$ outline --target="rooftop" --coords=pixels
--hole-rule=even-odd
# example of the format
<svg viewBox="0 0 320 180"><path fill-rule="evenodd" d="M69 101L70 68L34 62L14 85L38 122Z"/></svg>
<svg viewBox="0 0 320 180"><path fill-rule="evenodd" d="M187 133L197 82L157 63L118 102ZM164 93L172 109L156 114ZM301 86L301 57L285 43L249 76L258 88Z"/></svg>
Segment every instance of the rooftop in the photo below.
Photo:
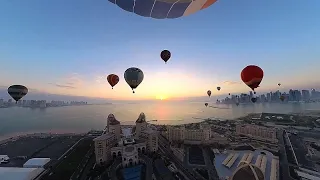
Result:
<svg viewBox="0 0 320 180"><path fill-rule="evenodd" d="M109 123L109 125L116 125L121 123L115 118L115 116L113 114L109 114L107 120Z"/></svg>
<svg viewBox="0 0 320 180"><path fill-rule="evenodd" d="M33 159L29 159L23 166L43 166L47 164L51 159L49 158L31 158Z"/></svg>
<svg viewBox="0 0 320 180"><path fill-rule="evenodd" d="M93 141L106 140L110 138L113 138L115 135L111 133L108 133L104 134L100 135L102 136L97 137L94 139L93 140Z"/></svg>
<svg viewBox="0 0 320 180"><path fill-rule="evenodd" d="M45 170L42 168L26 168L8 167L0 167L0 175L1 179L6 180L31 180L35 178L41 173Z"/></svg>
<svg viewBox="0 0 320 180"><path fill-rule="evenodd" d="M137 120L136 119L136 123L141 123L146 122L146 118L144 113L142 112L141 112Z"/></svg>

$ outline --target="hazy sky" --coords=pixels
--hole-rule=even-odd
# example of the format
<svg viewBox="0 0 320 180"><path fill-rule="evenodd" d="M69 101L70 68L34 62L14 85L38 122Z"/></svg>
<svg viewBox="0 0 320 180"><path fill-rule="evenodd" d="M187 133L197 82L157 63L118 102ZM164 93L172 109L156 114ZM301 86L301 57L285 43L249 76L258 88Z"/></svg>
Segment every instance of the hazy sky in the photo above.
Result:
<svg viewBox="0 0 320 180"><path fill-rule="evenodd" d="M160 20L142 17L125 11L106 0L45 0L1 0L0 5L0 85L23 84L31 88L50 93L121 99L141 99L161 97L180 97L201 96L205 94L208 89L212 89L213 94L223 94L250 91L240 80L240 72L246 65L255 64L263 68L265 75L259 91L276 90L278 81L282 83L284 89L295 88L311 88L316 83L320 84L320 49L320 20L320 0L221 0L210 7L193 15L177 19L168 19ZM138 67L144 72L145 78L134 94L123 79L123 72L130 67ZM120 80L119 84L112 90L106 80L106 76L111 73L119 74ZM172 57L166 65L160 59L159 54L164 48L172 51ZM220 85L223 89L218 93L215 88Z"/></svg>

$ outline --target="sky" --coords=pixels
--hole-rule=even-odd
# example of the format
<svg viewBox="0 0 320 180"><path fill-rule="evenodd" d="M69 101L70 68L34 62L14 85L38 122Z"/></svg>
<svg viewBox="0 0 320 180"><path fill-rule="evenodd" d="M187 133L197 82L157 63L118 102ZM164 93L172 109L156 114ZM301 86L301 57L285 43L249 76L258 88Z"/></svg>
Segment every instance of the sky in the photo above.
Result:
<svg viewBox="0 0 320 180"><path fill-rule="evenodd" d="M248 92L249 88L241 82L240 73L245 66L252 64L260 66L264 71L264 78L257 92L264 92L278 89L277 84L282 83L280 90L287 90L291 88L309 88L319 87L320 81L320 73L318 69L320 65L320 21L319 0L267 0L263 1L251 0L220 0L208 8L185 17L174 19L155 19L143 17L125 11L106 0L89 1L85 0L32 0L28 1L14 0L1 0L0 5L0 86L8 86L12 84L22 84L33 90L46 93L79 96L135 100L168 98L168 99L204 96L207 90L211 89L214 95ZM134 95L124 79L124 71L131 67L139 67L144 73L144 79ZM112 90L105 77L111 73L117 74L121 80ZM166 65L160 58L160 52L165 49L171 50L172 56ZM221 92L216 90L216 86L221 86Z"/></svg>

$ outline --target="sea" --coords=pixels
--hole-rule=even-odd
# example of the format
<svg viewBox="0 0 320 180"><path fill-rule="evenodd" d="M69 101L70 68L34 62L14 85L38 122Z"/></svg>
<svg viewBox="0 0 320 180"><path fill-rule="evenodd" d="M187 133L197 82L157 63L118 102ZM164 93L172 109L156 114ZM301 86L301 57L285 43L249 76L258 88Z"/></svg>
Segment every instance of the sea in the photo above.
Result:
<svg viewBox="0 0 320 180"><path fill-rule="evenodd" d="M168 124L172 125L198 122L208 118L215 118L223 120L229 119L233 119L244 116L250 113L259 113L263 112L276 113L300 113L309 110L320 110L320 103L282 103L254 104L243 104L238 106L234 105L218 105L214 104L205 108L204 102L180 102L160 101L158 102L153 102L121 103L102 105L69 106L63 107L50 107L43 109L35 109L18 107L4 108L0 108L0 139L23 134L40 132L61 133L77 133L86 132L90 130L103 130L107 123L107 116L111 113L123 124L134 124L140 113L144 112L146 116L147 120L158 120L150 122L156 124Z"/></svg>

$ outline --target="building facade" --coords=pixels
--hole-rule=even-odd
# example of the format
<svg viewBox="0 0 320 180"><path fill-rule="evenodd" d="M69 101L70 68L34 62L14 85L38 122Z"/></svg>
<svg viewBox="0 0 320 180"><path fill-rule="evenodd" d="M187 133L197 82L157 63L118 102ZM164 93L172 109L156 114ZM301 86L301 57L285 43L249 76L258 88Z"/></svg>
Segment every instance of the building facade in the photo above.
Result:
<svg viewBox="0 0 320 180"><path fill-rule="evenodd" d="M248 124L244 125L239 125L241 124L237 125L236 126L236 134L238 135L242 135L249 136L254 139L276 143L278 142L276 135L276 129L272 128L269 128L261 126Z"/></svg>
<svg viewBox="0 0 320 180"><path fill-rule="evenodd" d="M154 129L148 128L144 113L141 113L136 123L135 131L132 131L132 127L125 126L121 127L120 123L113 114L109 114L107 121L107 126L102 135L94 139L96 160L96 164L101 164L106 163L113 159L117 158L121 158L123 167L127 167L139 163L138 155L139 153L154 152L158 150L158 132Z"/></svg>

